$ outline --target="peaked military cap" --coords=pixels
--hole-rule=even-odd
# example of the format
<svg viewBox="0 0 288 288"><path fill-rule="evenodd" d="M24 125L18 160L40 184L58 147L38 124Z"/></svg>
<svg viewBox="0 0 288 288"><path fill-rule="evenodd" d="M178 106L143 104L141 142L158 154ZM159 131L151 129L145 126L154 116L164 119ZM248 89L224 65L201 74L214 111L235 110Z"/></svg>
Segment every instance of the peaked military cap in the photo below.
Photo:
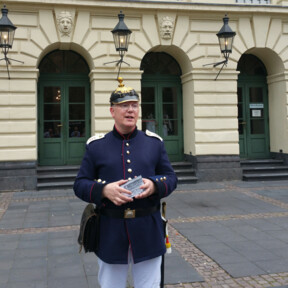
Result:
<svg viewBox="0 0 288 288"><path fill-rule="evenodd" d="M122 77L118 77L118 79L117 79L119 83L118 88L111 94L110 101L111 104L119 104L124 102L133 101L139 101L139 96L133 88L129 87L125 87L125 85L121 82L123 82L123 78Z"/></svg>

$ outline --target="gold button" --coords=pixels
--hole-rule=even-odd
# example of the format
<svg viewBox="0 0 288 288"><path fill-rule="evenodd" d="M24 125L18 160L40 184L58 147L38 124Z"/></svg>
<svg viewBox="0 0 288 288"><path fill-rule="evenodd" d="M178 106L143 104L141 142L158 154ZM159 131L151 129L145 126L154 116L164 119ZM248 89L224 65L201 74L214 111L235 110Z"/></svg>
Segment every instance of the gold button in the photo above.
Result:
<svg viewBox="0 0 288 288"><path fill-rule="evenodd" d="M167 177L166 179L165 175L163 179L166 181Z"/></svg>
<svg viewBox="0 0 288 288"><path fill-rule="evenodd" d="M128 154L129 156L130 152L129 149L128 151L127 149L126 154Z"/></svg>
<svg viewBox="0 0 288 288"><path fill-rule="evenodd" d="M126 143L127 148L129 145L129 143Z"/></svg>
<svg viewBox="0 0 288 288"><path fill-rule="evenodd" d="M127 159L127 163L130 164L131 162L131 160L129 159Z"/></svg>
<svg viewBox="0 0 288 288"><path fill-rule="evenodd" d="M157 177L156 180L157 183L159 181Z"/></svg>
<svg viewBox="0 0 288 288"><path fill-rule="evenodd" d="M131 178L130 176L128 179L129 181L133 179Z"/></svg>
<svg viewBox="0 0 288 288"><path fill-rule="evenodd" d="M106 183L105 179L103 182L102 180L102 184L105 184Z"/></svg>
<svg viewBox="0 0 288 288"><path fill-rule="evenodd" d="M163 178L161 176L160 181L163 182Z"/></svg>
<svg viewBox="0 0 288 288"><path fill-rule="evenodd" d="M132 169L130 167L128 170L129 173L132 173Z"/></svg>
<svg viewBox="0 0 288 288"><path fill-rule="evenodd" d="M103 180L100 179L98 179L97 182L99 183Z"/></svg>

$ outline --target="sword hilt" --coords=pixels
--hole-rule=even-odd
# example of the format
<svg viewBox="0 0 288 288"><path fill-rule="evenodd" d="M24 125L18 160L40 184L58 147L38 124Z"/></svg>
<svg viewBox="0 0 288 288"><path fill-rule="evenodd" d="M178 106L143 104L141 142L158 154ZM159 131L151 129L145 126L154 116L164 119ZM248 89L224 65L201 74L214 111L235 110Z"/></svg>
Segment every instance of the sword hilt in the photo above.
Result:
<svg viewBox="0 0 288 288"><path fill-rule="evenodd" d="M163 202L162 205L162 215L165 219L166 217L166 202Z"/></svg>

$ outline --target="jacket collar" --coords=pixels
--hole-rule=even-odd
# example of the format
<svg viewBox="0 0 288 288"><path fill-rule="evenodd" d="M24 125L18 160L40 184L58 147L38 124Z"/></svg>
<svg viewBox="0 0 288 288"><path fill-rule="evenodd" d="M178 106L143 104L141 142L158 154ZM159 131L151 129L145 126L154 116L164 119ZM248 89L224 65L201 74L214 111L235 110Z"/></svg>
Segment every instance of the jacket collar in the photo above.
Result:
<svg viewBox="0 0 288 288"><path fill-rule="evenodd" d="M135 137L137 135L138 131L137 126L135 128L131 133L127 134L122 134L116 129L115 124L113 130L113 135L122 140L128 140Z"/></svg>

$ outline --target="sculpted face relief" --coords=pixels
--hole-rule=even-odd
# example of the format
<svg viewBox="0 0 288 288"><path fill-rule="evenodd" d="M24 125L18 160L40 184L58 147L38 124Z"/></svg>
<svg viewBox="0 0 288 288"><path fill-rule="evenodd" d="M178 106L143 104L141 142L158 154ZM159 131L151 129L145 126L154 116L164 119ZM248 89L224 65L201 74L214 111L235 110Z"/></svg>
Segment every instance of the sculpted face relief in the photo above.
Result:
<svg viewBox="0 0 288 288"><path fill-rule="evenodd" d="M165 17L163 17L160 26L160 34L162 39L171 39L174 27L174 22L172 18L167 16Z"/></svg>
<svg viewBox="0 0 288 288"><path fill-rule="evenodd" d="M57 17L57 21L58 29L61 34L61 36L70 36L71 30L72 30L73 22L71 13L66 11L64 11L60 13L59 14Z"/></svg>

